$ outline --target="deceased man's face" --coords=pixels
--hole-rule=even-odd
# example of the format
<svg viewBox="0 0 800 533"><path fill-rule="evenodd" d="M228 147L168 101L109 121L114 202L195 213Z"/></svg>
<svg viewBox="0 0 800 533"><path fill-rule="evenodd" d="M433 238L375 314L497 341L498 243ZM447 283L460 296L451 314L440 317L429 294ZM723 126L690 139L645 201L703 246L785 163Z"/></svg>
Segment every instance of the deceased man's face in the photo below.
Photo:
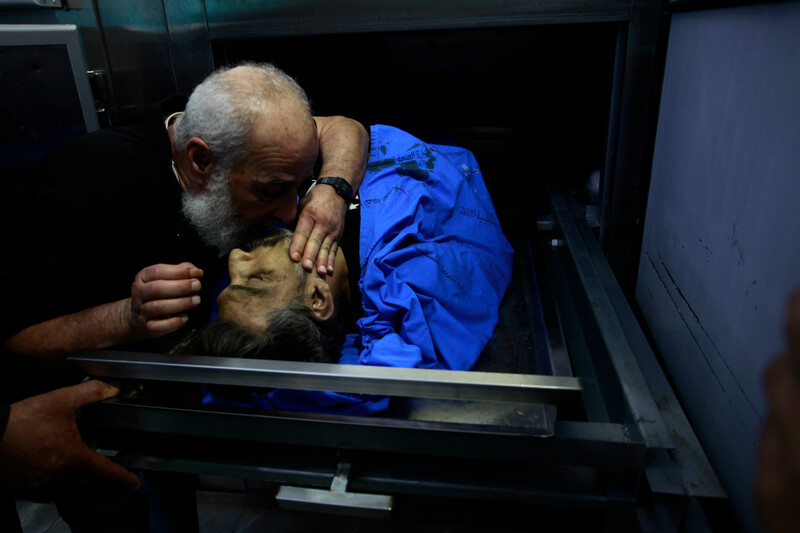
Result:
<svg viewBox="0 0 800 533"><path fill-rule="evenodd" d="M217 300L219 319L236 323L245 327L255 333L262 333L267 329L269 317L272 310L285 307L299 298L303 274L298 264L291 261L288 252L290 237L281 239L274 244L255 247L250 253L237 248L231 252L229 258L229 269L231 284L221 292Z"/></svg>

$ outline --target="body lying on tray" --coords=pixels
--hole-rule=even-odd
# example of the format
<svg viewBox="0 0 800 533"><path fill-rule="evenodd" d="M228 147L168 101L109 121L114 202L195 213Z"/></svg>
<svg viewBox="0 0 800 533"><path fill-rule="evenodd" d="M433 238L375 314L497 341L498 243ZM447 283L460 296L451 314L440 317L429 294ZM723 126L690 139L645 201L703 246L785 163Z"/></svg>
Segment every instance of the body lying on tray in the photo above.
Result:
<svg viewBox="0 0 800 533"><path fill-rule="evenodd" d="M230 285L218 296L218 322L190 334L176 351L186 354L265 358L382 366L470 370L491 337L498 320L500 304L511 279L513 251L503 233L477 163L469 151L455 147L427 144L400 130L386 126L371 127L371 151L367 172L345 230L348 234L337 251L336 270L330 275L307 272L289 259L287 251L292 233L284 229L275 230L246 250L234 250L229 257ZM208 385L204 388L205 404L361 414L369 414L387 409L388 397L279 389L232 396L225 391Z"/></svg>

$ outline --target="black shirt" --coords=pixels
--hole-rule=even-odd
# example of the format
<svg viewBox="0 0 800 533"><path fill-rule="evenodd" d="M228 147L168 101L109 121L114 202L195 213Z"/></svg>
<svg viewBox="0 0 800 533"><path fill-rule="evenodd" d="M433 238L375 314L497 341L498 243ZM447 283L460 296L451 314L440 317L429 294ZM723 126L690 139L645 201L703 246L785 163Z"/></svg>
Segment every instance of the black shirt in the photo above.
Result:
<svg viewBox="0 0 800 533"><path fill-rule="evenodd" d="M0 335L4 341L26 327L60 316L128 297L135 276L142 268L159 263L176 264L187 261L204 270L206 279L215 279L222 263L216 250L204 244L181 213L181 188L172 170L170 142L164 123L165 117L185 106L185 98L175 96L142 110L124 125L99 131L61 145L44 159L14 207L10 241L3 253L4 273L0 290ZM202 305L190 313L190 320L196 323L207 319L211 301L211 283L203 283Z"/></svg>

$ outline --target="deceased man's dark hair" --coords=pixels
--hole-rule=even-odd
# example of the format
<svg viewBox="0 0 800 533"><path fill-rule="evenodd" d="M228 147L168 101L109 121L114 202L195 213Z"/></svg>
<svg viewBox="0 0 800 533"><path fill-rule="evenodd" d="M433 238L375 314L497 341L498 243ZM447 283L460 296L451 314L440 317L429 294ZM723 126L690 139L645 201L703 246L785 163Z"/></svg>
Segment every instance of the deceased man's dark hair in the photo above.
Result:
<svg viewBox="0 0 800 533"><path fill-rule="evenodd" d="M173 353L189 355L201 355L330 363L337 363L345 336L344 320L340 302L336 302L334 314L330 319L324 322L316 322L311 311L305 305L295 302L284 308L273 311L270 318L270 326L267 332L261 335L255 334L243 327L231 322L220 321L194 331L174 349Z"/></svg>

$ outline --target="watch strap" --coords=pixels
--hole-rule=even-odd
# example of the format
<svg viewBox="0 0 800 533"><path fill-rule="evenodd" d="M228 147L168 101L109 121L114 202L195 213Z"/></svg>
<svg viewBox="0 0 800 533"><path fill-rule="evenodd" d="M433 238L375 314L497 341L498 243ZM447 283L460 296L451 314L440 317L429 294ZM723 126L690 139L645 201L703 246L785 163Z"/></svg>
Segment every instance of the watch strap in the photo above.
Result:
<svg viewBox="0 0 800 533"><path fill-rule="evenodd" d="M343 198L348 206L351 202L353 197L353 188L347 181L340 177L329 177L331 176L319 178L316 182L316 184L326 184L332 186L338 195Z"/></svg>

